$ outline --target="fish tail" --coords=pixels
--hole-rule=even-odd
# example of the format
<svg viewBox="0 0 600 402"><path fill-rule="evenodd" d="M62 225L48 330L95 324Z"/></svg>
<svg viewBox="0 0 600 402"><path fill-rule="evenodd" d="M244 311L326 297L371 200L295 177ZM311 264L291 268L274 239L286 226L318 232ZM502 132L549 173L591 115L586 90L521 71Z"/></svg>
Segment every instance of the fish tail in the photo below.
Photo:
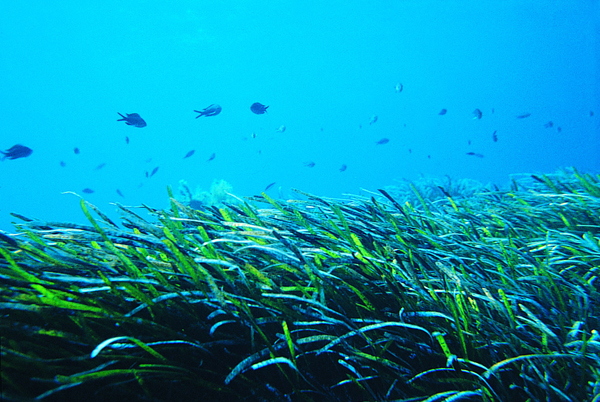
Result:
<svg viewBox="0 0 600 402"><path fill-rule="evenodd" d="M122 115L122 114L118 112L118 114L123 118L121 119L116 120L118 121L122 121L126 120L126 117Z"/></svg>

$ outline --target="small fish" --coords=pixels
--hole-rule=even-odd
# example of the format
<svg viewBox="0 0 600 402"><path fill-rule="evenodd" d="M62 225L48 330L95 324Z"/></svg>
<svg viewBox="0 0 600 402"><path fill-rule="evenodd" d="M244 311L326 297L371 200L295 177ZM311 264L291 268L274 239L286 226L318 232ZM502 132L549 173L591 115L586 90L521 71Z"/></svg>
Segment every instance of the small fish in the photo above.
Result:
<svg viewBox="0 0 600 402"><path fill-rule="evenodd" d="M216 155L215 153L212 153L207 161L208 162L209 162L215 159Z"/></svg>
<svg viewBox="0 0 600 402"><path fill-rule="evenodd" d="M119 121L125 121L126 125L131 125L138 128L142 128L146 126L146 123L141 117L138 113L127 114L124 117L121 113L117 113L123 118L116 120Z"/></svg>
<svg viewBox="0 0 600 402"><path fill-rule="evenodd" d="M276 131L277 132L282 133L286 131L286 127L285 125L281 125Z"/></svg>
<svg viewBox="0 0 600 402"><path fill-rule="evenodd" d="M497 134L497 130L495 130L492 135L493 142L497 142L498 141Z"/></svg>
<svg viewBox="0 0 600 402"><path fill-rule="evenodd" d="M267 108L270 106L266 106L258 102L256 102L252 104L250 108L253 113L258 114L263 114L267 112Z"/></svg>
<svg viewBox="0 0 600 402"><path fill-rule="evenodd" d="M477 157L482 158L485 156L483 155L478 153L472 152L467 152L466 155L473 156Z"/></svg>
<svg viewBox="0 0 600 402"><path fill-rule="evenodd" d="M551 121L547 122L549 123L544 124L544 128L549 128L553 127L553 122Z"/></svg>
<svg viewBox="0 0 600 402"><path fill-rule="evenodd" d="M75 147L73 151L74 151L75 154L80 154L80 152L79 148Z"/></svg>
<svg viewBox="0 0 600 402"><path fill-rule="evenodd" d="M447 113L447 109L441 109L441 111L437 114L440 115L445 115Z"/></svg>
<svg viewBox="0 0 600 402"><path fill-rule="evenodd" d="M117 194L123 198L125 198L122 192L118 189L116 189Z"/></svg>
<svg viewBox="0 0 600 402"><path fill-rule="evenodd" d="M183 159L185 159L191 157L195 152L195 150L192 150L190 151L185 155Z"/></svg>
<svg viewBox="0 0 600 402"><path fill-rule="evenodd" d="M429 155L426 156L428 157L426 158L431 159L431 156Z"/></svg>
<svg viewBox="0 0 600 402"><path fill-rule="evenodd" d="M473 119L481 119L482 117L482 113L480 109L476 109L471 113L474 115Z"/></svg>
<svg viewBox="0 0 600 402"><path fill-rule="evenodd" d="M339 169L340 172L344 172L347 168L347 165L343 164Z"/></svg>
<svg viewBox="0 0 600 402"><path fill-rule="evenodd" d="M159 168L158 166L156 167L152 170L152 171L149 176L150 177L154 176L157 172Z"/></svg>
<svg viewBox="0 0 600 402"><path fill-rule="evenodd" d="M395 87L395 92L398 93L402 92L403 88L403 84L401 83L397 83Z"/></svg>
<svg viewBox="0 0 600 402"><path fill-rule="evenodd" d="M311 161L312 162L306 162L305 161L304 166L311 168L315 166L315 163Z"/></svg>
<svg viewBox="0 0 600 402"><path fill-rule="evenodd" d="M387 138L383 138L379 140L375 143L378 145L382 145L387 144L390 140Z"/></svg>
<svg viewBox="0 0 600 402"><path fill-rule="evenodd" d="M468 144L470 147L471 144L471 140L468 140Z"/></svg>
<svg viewBox="0 0 600 402"><path fill-rule="evenodd" d="M63 161L60 161L60 165L61 167L65 167L66 165L67 164Z"/></svg>
<svg viewBox="0 0 600 402"><path fill-rule="evenodd" d="M276 182L271 182L273 183L268 184L265 189L264 191L267 191L268 190L276 184Z"/></svg>
<svg viewBox="0 0 600 402"><path fill-rule="evenodd" d="M530 114L532 113L524 113L526 114L522 114L515 117L518 119L521 119L526 118L532 115Z"/></svg>
<svg viewBox="0 0 600 402"><path fill-rule="evenodd" d="M409 153L412 153L412 149L408 149Z"/></svg>
<svg viewBox="0 0 600 402"><path fill-rule="evenodd" d="M129 141L129 137L126 136L125 138L126 144L129 144L130 140Z"/></svg>
<svg viewBox="0 0 600 402"><path fill-rule="evenodd" d="M378 116L377 115L373 115L370 120L369 123L369 125L372 125L377 122L378 118Z"/></svg>
<svg viewBox="0 0 600 402"><path fill-rule="evenodd" d="M218 115L221 111L222 109L220 105L216 104L212 104L205 108L200 111L196 110L194 110L195 113L199 113L199 115L195 117L197 118L196 119L202 116L206 116L206 117Z"/></svg>
<svg viewBox="0 0 600 402"><path fill-rule="evenodd" d="M27 157L32 154L32 149L22 145L17 144L5 151L0 151L4 156L0 160L8 159L11 160Z"/></svg>
<svg viewBox="0 0 600 402"><path fill-rule="evenodd" d="M256 133L254 132L252 132L251 136L253 139L256 138Z"/></svg>
<svg viewBox="0 0 600 402"><path fill-rule="evenodd" d="M594 112L591 110L590 109L589 116L592 117L594 116Z"/></svg>
<svg viewBox="0 0 600 402"><path fill-rule="evenodd" d="M145 171L145 175L147 179L149 176L149 175L148 171Z"/></svg>
<svg viewBox="0 0 600 402"><path fill-rule="evenodd" d="M95 169L95 170L99 170L103 168L106 164L107 163L102 163L98 165Z"/></svg>
<svg viewBox="0 0 600 402"><path fill-rule="evenodd" d="M94 193L94 190L93 190L89 188L84 188L82 191L83 193L90 194Z"/></svg>
<svg viewBox="0 0 600 402"><path fill-rule="evenodd" d="M562 129L559 125L559 127L557 127L557 131L559 134L562 130Z"/></svg>

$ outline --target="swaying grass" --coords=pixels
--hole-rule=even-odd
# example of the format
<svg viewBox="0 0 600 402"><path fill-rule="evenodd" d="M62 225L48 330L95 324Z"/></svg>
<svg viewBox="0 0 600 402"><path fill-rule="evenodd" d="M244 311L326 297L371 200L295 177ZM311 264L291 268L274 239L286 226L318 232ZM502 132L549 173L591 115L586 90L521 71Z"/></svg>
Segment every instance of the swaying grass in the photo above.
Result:
<svg viewBox="0 0 600 402"><path fill-rule="evenodd" d="M511 190L460 191L448 188L412 185L406 194L388 190L343 202L301 193L306 200L282 201L263 196L233 205L194 210L171 198L171 211L147 208L149 219L122 205L124 230L118 227L92 205L82 200L81 207L91 226L32 220L18 215L17 234L0 234L0 324L2 340L2 400L107 400L154 401L192 399L219 401L600 401L599 271L600 267L600 177L571 170L552 175L515 177ZM260 210L255 203L270 206Z"/></svg>

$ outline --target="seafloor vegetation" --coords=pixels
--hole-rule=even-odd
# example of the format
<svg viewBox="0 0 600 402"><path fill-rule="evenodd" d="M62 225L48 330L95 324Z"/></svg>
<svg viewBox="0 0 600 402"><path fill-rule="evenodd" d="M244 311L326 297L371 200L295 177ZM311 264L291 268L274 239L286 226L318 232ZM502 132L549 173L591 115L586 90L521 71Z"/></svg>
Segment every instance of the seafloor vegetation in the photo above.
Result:
<svg viewBox="0 0 600 402"><path fill-rule="evenodd" d="M275 201L265 195L225 206L194 210L172 198L170 211L121 207L125 229L118 227L87 201L80 201L90 226L32 220L20 216L16 234L0 235L2 400L257 401L600 401L599 271L600 267L600 177L570 170L543 176L525 176L514 180L509 190L461 191L461 187L408 185L411 194L390 190L344 202L306 195L303 201Z"/></svg>

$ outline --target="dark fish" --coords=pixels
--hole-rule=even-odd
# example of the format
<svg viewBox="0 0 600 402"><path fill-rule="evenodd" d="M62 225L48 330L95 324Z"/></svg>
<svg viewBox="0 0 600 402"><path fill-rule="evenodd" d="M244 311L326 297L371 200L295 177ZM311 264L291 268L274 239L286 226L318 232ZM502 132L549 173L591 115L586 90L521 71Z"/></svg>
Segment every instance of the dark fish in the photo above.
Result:
<svg viewBox="0 0 600 402"><path fill-rule="evenodd" d="M468 145L471 145L471 140L468 140Z"/></svg>
<svg viewBox="0 0 600 402"><path fill-rule="evenodd" d="M276 182L271 182L273 183L268 184L265 189L264 191L267 191L268 190L276 184Z"/></svg>
<svg viewBox="0 0 600 402"><path fill-rule="evenodd" d="M347 165L343 164L343 166L342 164L339 170L341 172L345 171L347 169Z"/></svg>
<svg viewBox="0 0 600 402"><path fill-rule="evenodd" d="M74 149L74 153L76 154L80 154L80 152L79 148L75 147Z"/></svg>
<svg viewBox="0 0 600 402"><path fill-rule="evenodd" d="M221 111L222 109L220 105L216 104L212 104L200 111L196 110L193 111L200 114L199 115L195 117L198 118L202 116L210 117L208 116L214 116L218 115Z"/></svg>
<svg viewBox="0 0 600 402"><path fill-rule="evenodd" d="M195 150L192 150L190 151L185 155L183 159L190 157L195 153Z"/></svg>
<svg viewBox="0 0 600 402"><path fill-rule="evenodd" d="M553 127L553 122L551 121L547 122L549 123L544 124L545 129L546 128L550 128Z"/></svg>
<svg viewBox="0 0 600 402"><path fill-rule="evenodd" d="M557 131L559 134L562 130L562 129L559 125L559 127L557 127Z"/></svg>
<svg viewBox="0 0 600 402"><path fill-rule="evenodd" d="M252 104L250 108L253 113L258 114L262 114L266 113L268 107L270 107L257 102L256 102Z"/></svg>
<svg viewBox="0 0 600 402"><path fill-rule="evenodd" d="M94 190L93 190L89 188L84 188L82 191L83 193L90 194L94 193Z"/></svg>
<svg viewBox="0 0 600 402"><path fill-rule="evenodd" d="M4 155L1 160L8 159L12 160L15 159L27 157L32 154L32 149L22 145L17 144L5 151L0 151Z"/></svg>
<svg viewBox="0 0 600 402"><path fill-rule="evenodd" d="M447 109L441 109L441 111L437 114L440 115L445 115L447 113Z"/></svg>
<svg viewBox="0 0 600 402"><path fill-rule="evenodd" d="M209 162L213 160L214 158L215 160L216 155L214 152L213 155L212 153L207 161Z"/></svg>
<svg viewBox="0 0 600 402"><path fill-rule="evenodd" d="M126 135L126 138L125 136L126 144L129 144L130 141L128 137Z"/></svg>
<svg viewBox="0 0 600 402"><path fill-rule="evenodd" d="M150 177L149 176L149 174L147 170L145 173L146 178Z"/></svg>
<svg viewBox="0 0 600 402"><path fill-rule="evenodd" d="M159 168L158 166L154 168L150 174L149 177L151 177L156 174Z"/></svg>
<svg viewBox="0 0 600 402"><path fill-rule="evenodd" d="M377 115L373 115L370 120L369 123L369 125L372 125L377 122L378 118L378 116Z"/></svg>
<svg viewBox="0 0 600 402"><path fill-rule="evenodd" d="M497 142L498 138L497 137L497 130L495 130L492 135L493 142Z"/></svg>
<svg viewBox="0 0 600 402"><path fill-rule="evenodd" d="M376 142L377 145L381 145L386 144L390 141L388 138L383 138Z"/></svg>
<svg viewBox="0 0 600 402"><path fill-rule="evenodd" d="M595 116L594 115L594 112L590 110L589 115L591 117Z"/></svg>
<svg viewBox="0 0 600 402"><path fill-rule="evenodd" d="M530 114L532 113L524 113L526 114L522 114L515 117L518 119L521 119L526 118L532 115Z"/></svg>
<svg viewBox="0 0 600 402"><path fill-rule="evenodd" d="M474 116L473 119L481 119L482 117L482 113L480 109L476 109L472 112Z"/></svg>
<svg viewBox="0 0 600 402"><path fill-rule="evenodd" d="M60 161L60 165L61 167L65 167L66 165L67 164L63 161Z"/></svg>
<svg viewBox="0 0 600 402"><path fill-rule="evenodd" d="M466 155L480 157L478 158L482 158L485 156L483 155L478 153L472 152L467 152Z"/></svg>
<svg viewBox="0 0 600 402"><path fill-rule="evenodd" d="M102 163L98 165L95 169L95 170L99 170L103 168L106 164L107 163Z"/></svg>
<svg viewBox="0 0 600 402"><path fill-rule="evenodd" d="M311 168L315 166L315 163L311 161L312 162L306 162L305 161L304 166Z"/></svg>
<svg viewBox="0 0 600 402"><path fill-rule="evenodd" d="M125 198L121 191L118 189L116 189L117 194L122 197Z"/></svg>
<svg viewBox="0 0 600 402"><path fill-rule="evenodd" d="M146 123L141 117L138 113L127 114L124 117L121 113L117 113L123 118L116 120L119 121L125 121L127 125L132 125L135 127L141 128L146 126Z"/></svg>
<svg viewBox="0 0 600 402"><path fill-rule="evenodd" d="M429 155L426 156L428 157L426 158L431 159L431 156Z"/></svg>

